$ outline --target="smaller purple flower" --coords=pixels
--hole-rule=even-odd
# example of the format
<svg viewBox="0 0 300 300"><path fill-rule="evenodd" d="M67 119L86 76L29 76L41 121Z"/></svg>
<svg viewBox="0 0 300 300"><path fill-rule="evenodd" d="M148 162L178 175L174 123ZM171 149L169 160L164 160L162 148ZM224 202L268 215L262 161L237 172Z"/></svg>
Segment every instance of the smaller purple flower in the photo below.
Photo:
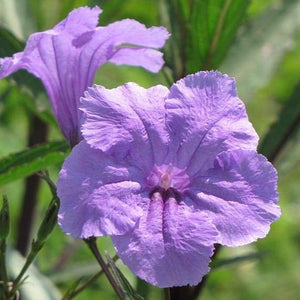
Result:
<svg viewBox="0 0 300 300"><path fill-rule="evenodd" d="M82 131L84 138L73 150L63 165L57 185L61 204L58 220L62 230L76 238L110 235L120 258L135 274L154 285L166 287L198 284L209 269L209 264L215 243L233 247L250 243L267 235L271 223L280 217L278 202L276 171L266 158L256 152L258 137L247 117L244 105L237 95L234 79L217 72L200 72L177 81L170 89L160 85L147 89L132 83L110 90L95 85L85 93L81 108L84 113Z"/></svg>
<svg viewBox="0 0 300 300"><path fill-rule="evenodd" d="M163 64L162 53L154 48L162 48L169 35L164 27L152 27L148 29L142 24L134 20L128 19L113 23L104 27L97 27L98 16L102 11L97 7L91 8L83 7L74 10L62 21L52 29L42 32L32 34L29 38L23 52L17 53L13 56L0 59L0 79L6 77L20 69L24 69L41 79L47 91L57 120L66 139L73 145L81 141L80 126L81 113L78 108L80 98L88 87L92 85L95 74L99 66L109 61L118 65L125 64L142 67L152 72L158 72Z"/></svg>

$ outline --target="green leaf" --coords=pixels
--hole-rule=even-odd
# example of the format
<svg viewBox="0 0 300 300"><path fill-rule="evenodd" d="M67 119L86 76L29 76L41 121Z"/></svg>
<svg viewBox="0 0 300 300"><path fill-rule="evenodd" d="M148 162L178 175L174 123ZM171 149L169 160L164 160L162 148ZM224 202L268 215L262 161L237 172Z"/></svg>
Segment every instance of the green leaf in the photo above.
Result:
<svg viewBox="0 0 300 300"><path fill-rule="evenodd" d="M173 74L172 75L174 80L179 79L183 77L184 71L184 65L186 34L187 18L188 20L189 15L188 11L189 9L187 1L175 0L176 1L160 0L159 3L160 23L165 27L171 32L171 36L167 42L164 48L164 56L166 61L166 65L170 70Z"/></svg>
<svg viewBox="0 0 300 300"><path fill-rule="evenodd" d="M129 283L125 277L117 267L113 259L106 253L106 257L113 276L116 281L121 288L123 292L125 295L125 299L128 300L143 300L143 297L142 297L136 293Z"/></svg>
<svg viewBox="0 0 300 300"><path fill-rule="evenodd" d="M68 267L66 267L58 272L57 271L51 272L48 275L47 273L49 280L50 278L52 282L59 283L77 279L79 278L91 276L98 272L99 272L99 265L95 264L94 260L93 262L77 263L72 263L72 265Z"/></svg>
<svg viewBox="0 0 300 300"><path fill-rule="evenodd" d="M7 29L3 27L0 27L0 38L1 42L0 51L0 57L12 56L15 53L20 51L24 48L25 44L20 40L11 32Z"/></svg>
<svg viewBox="0 0 300 300"><path fill-rule="evenodd" d="M233 46L228 53L224 62L221 66L219 70L237 78L239 96L245 101L249 101L257 90L266 85L281 61L285 53L293 47L300 28L300 0L294 1L281 1L280 5L277 5L251 21L251 23L244 27L241 33Z"/></svg>
<svg viewBox="0 0 300 300"><path fill-rule="evenodd" d="M280 113L277 121L273 124L261 143L259 148L259 152L265 155L271 162L277 157L278 153L286 143L291 136L298 127L300 120L300 103L299 99L300 89L300 83L294 91L293 95L292 95L287 103Z"/></svg>
<svg viewBox="0 0 300 300"><path fill-rule="evenodd" d="M34 147L8 156L0 160L0 185L19 179L32 174L42 169L54 164L62 162L66 156L69 149L69 147L66 141L54 141L39 145Z"/></svg>
<svg viewBox="0 0 300 300"><path fill-rule="evenodd" d="M2 20L2 25L10 29L17 37L22 39L26 39L28 35L35 31L36 26L35 21L32 14L28 0L0 0L0 20ZM2 40L1 43L2 46Z"/></svg>
<svg viewBox="0 0 300 300"><path fill-rule="evenodd" d="M22 92L25 91L30 97L21 103L28 109L40 118L46 122L52 125L57 127L57 123L50 108L45 90L40 80L24 70L21 70L9 76L8 80L12 80L19 85L18 86L22 88ZM0 27L0 39L1 43L0 48L0 57L6 57L11 56L15 53L22 51L25 47L25 43L20 40L6 28ZM6 88L8 89L0 96L0 101L4 102L6 98L9 93L10 88Z"/></svg>
<svg viewBox="0 0 300 300"><path fill-rule="evenodd" d="M231 258L215 260L211 265L212 270L216 270L216 269L234 264L245 262L247 262L251 260L256 260L261 258L266 255L266 253L260 252L256 252L254 253L249 253L244 255L238 256Z"/></svg>
<svg viewBox="0 0 300 300"><path fill-rule="evenodd" d="M232 43L238 29L245 17L250 0L222 0L218 1L210 0L195 0L192 5L187 37L186 64L186 73L193 73L202 69L214 69L219 66Z"/></svg>
<svg viewBox="0 0 300 300"><path fill-rule="evenodd" d="M289 135L289 138L284 146L281 150L279 154L278 158L275 163L276 168L278 172L280 180L282 181L285 176L289 175L293 172L299 170L300 158L300 121L298 118L298 123L294 130L293 130L292 134ZM293 178L293 183L298 182L296 178L297 177ZM292 193L292 187L290 190L291 190Z"/></svg>
<svg viewBox="0 0 300 300"><path fill-rule="evenodd" d="M281 178L294 168L299 165L300 157L300 104L299 100L300 88L300 83L299 83L286 103L283 107L276 121L272 125L261 143L259 148L259 152L265 155L270 161L274 162Z"/></svg>
<svg viewBox="0 0 300 300"><path fill-rule="evenodd" d="M5 28L0 27L0 38L1 42L0 51L0 57L4 57L11 56L15 53L22 51L25 47L25 43L20 40L11 32ZM18 83L17 84L30 90L32 94L36 97L41 93L44 93L44 88L40 80L23 70L21 70L9 76Z"/></svg>
<svg viewBox="0 0 300 300"><path fill-rule="evenodd" d="M77 280L72 283L72 284L67 290L61 300L64 300L73 299L69 297L75 292L75 291L78 287L81 282L82 279L81 278Z"/></svg>
<svg viewBox="0 0 300 300"><path fill-rule="evenodd" d="M61 299L62 296L56 287L52 283L51 281L44 276L32 265L31 265L27 271L28 278L25 283L21 285L20 290L22 296L22 300L54 300ZM18 252L8 247L7 258L7 263L8 271L9 275L15 278L24 264L25 260Z"/></svg>

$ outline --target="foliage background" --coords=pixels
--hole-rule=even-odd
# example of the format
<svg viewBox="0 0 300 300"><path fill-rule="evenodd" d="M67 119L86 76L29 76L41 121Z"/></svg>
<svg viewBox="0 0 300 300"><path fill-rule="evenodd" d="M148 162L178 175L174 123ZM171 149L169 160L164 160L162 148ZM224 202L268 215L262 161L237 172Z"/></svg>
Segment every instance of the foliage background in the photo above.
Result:
<svg viewBox="0 0 300 300"><path fill-rule="evenodd" d="M223 247L218 259L226 259L255 253L254 258L237 263L227 264L212 271L201 298L208 299L234 300L239 299L300 299L300 169L299 165L300 155L299 131L300 101L300 0L271 0L265 1L253 0L247 8L235 37L229 44L218 67L223 72L235 77L240 97L246 104L249 117L261 139L260 151L269 157L276 154L274 163L279 173L280 204L282 208L282 218L272 225L269 235L264 239L250 245L232 249ZM7 29L21 41L25 41L30 33L50 28L65 17L71 9L84 5L99 5L104 11L100 18L100 24L104 25L126 17L137 19L148 26L159 25L161 21L161 1L139 0L76 1L42 0L0 0L0 27ZM35 94L20 82L14 83L9 79L0 81L0 159L12 153L24 150L28 144L28 135L33 116L37 116L50 124L49 140L62 140L62 136L52 116L50 105L43 92ZM80 241L75 241L56 228L35 263L37 269L55 284L62 293L78 278L85 278L97 272L98 268L86 246ZM146 88L156 84L168 84L162 74L152 74L137 68L107 64L98 73L95 82L108 87L113 87L133 80ZM22 202L25 184L22 178L0 185L0 194L7 194L10 202L12 230L9 239L10 246L15 247L18 235L17 228L18 219L22 211ZM104 277L101 277L87 290L78 295L75 299L117 299ZM118 265L140 294L147 299L159 299L163 297L162 291L137 279L119 261ZM39 224L51 197L47 186L43 183L38 195L35 225ZM49 168L51 176L55 181L64 155L61 152L60 157L56 156ZM13 48L6 48L5 39L0 35L0 54L8 56L14 53ZM108 238L103 238L98 244L102 250L106 249L113 255L113 246ZM15 257L10 262L10 268L20 268L20 261ZM30 285L31 278L25 284L33 294L34 285ZM197 34L201 35L201 27ZM170 2L185 2L179 0Z"/></svg>

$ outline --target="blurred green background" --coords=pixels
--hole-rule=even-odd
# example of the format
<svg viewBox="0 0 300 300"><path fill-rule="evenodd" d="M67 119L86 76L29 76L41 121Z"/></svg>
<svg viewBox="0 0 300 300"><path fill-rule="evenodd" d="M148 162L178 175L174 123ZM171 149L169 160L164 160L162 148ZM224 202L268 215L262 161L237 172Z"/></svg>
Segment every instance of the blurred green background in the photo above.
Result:
<svg viewBox="0 0 300 300"><path fill-rule="evenodd" d="M239 95L246 105L249 117L261 139L260 151L273 160L279 174L280 205L282 209L282 218L272 225L269 235L264 239L247 246L236 248L222 248L218 260L224 260L254 253L254 257L230 264L226 264L212 270L205 289L199 298L203 299L242 300L265 299L300 299L300 168L299 164L300 156L299 130L300 108L300 0L271 0L265 1L253 0L245 8L245 12L237 24L237 29L217 64L218 69L236 78ZM66 16L73 8L85 5L99 5L103 10L100 20L100 25L105 25L123 18L134 18L148 26L159 25L164 21L163 3L170 2L182 3L186 1L114 0L105 1L37 0L0 0L0 28L7 29L21 41L25 41L31 33L51 28ZM0 80L0 159L10 154L26 149L28 142L28 134L32 117L37 116L50 124L49 140L62 140L63 138L53 118L50 105L43 92L35 94L26 87L9 79ZM38 257L35 263L40 272L53 282L63 294L79 278L85 279L97 272L98 267L89 251L83 242L75 241L56 228ZM163 73L152 74L138 68L108 64L99 69L95 82L108 87L113 87L133 80L146 88L156 84L168 84ZM19 179L0 186L0 192L7 195L10 201L12 230L9 239L10 246L15 247L17 236L17 222L22 211L21 207L25 185L24 180ZM105 278L101 277L86 290L79 294L75 299L117 299ZM147 285L132 275L121 262L117 262L119 267L137 290L146 299L163 299L163 293L160 289ZM35 224L38 225L51 198L47 185L43 183L39 192ZM113 246L107 237L97 241L101 250L107 250L114 256ZM57 179L60 163L48 167L53 180ZM8 56L10 49L6 49L1 34L0 45L0 54ZM20 262L14 258L10 263L11 268L20 268ZM172 39L165 50L176 47ZM25 284L30 288L30 276ZM170 69L166 68L166 73L170 74ZM197 34L201 36L201 27ZM177 33L172 32L174 39ZM168 59L169 51L166 56L168 66ZM172 31L176 27L168 27Z"/></svg>

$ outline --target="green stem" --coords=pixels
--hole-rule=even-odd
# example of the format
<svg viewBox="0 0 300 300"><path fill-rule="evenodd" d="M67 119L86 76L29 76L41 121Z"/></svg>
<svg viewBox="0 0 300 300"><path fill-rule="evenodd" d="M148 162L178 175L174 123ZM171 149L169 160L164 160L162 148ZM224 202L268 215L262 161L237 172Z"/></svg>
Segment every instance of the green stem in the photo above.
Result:
<svg viewBox="0 0 300 300"><path fill-rule="evenodd" d="M125 296L124 294L114 279L108 268L101 255L97 247L96 240L95 236L84 240L92 252L94 256L98 262L106 276L108 280L118 296L120 300L125 300Z"/></svg>
<svg viewBox="0 0 300 300"><path fill-rule="evenodd" d="M63 300L71 299L73 298L85 289L96 280L104 273L103 269L101 270L95 274L89 279L74 291L69 294L64 295ZM116 254L113 258L114 262L115 261L119 258L118 257Z"/></svg>
<svg viewBox="0 0 300 300"><path fill-rule="evenodd" d="M9 294L8 283L8 278L6 266L6 239L1 239L0 252L0 263L1 275L3 283L3 291L5 298L6 299L7 299Z"/></svg>
<svg viewBox="0 0 300 300"><path fill-rule="evenodd" d="M13 297L20 285L21 280L27 270L34 260L41 248L42 248L43 244L33 241L32 245L31 250L22 269L13 283L13 287L9 294L10 294L10 297Z"/></svg>

